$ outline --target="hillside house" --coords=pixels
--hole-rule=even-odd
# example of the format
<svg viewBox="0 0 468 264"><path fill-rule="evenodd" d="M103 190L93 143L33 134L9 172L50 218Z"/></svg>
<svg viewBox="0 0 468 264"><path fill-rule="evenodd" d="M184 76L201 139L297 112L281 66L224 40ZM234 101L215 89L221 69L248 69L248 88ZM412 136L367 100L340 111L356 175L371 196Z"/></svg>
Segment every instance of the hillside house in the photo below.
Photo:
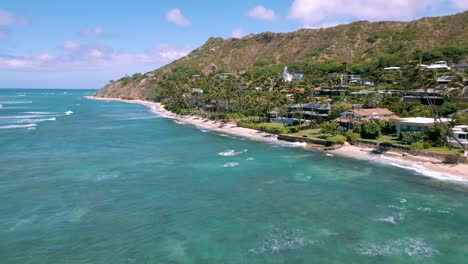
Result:
<svg viewBox="0 0 468 264"><path fill-rule="evenodd" d="M386 108L362 108L358 109L354 109L346 111L340 114L340 116L334 120L339 123L344 130L353 129L355 124L361 124L368 121L376 119L383 120L395 119L399 117L392 112Z"/></svg>
<svg viewBox="0 0 468 264"><path fill-rule="evenodd" d="M417 131L425 131L429 128L427 127L433 126L436 122L440 122L439 121L438 119L423 117L411 117L407 118L399 118L395 119L395 121L397 125L397 137L401 137L400 136L402 132ZM451 121L451 119L447 118L442 118L440 121L444 123L447 123Z"/></svg>

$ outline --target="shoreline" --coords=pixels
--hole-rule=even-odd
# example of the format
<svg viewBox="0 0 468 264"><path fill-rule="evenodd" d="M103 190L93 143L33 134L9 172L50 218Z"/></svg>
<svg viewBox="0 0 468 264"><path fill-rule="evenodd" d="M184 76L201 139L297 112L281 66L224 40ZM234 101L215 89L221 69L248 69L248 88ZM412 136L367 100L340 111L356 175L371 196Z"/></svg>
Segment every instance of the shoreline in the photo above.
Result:
<svg viewBox="0 0 468 264"><path fill-rule="evenodd" d="M366 148L354 146L348 144L334 150L326 151L335 155L357 159L368 160L412 170L422 175L443 180L448 180L456 182L463 182L468 183L468 164L446 164L436 158L410 155L409 154L404 156L400 153L390 151L382 154L374 154L372 148ZM294 143L278 140L276 135L248 128L239 127L234 123L226 123L205 119L195 116L181 116L165 109L160 103L141 100L128 100L117 98L111 98L91 96L84 97L92 100L113 101L144 105L149 108L152 112L166 118L193 125L202 129L250 139L258 141L278 143L282 142L294 145Z"/></svg>

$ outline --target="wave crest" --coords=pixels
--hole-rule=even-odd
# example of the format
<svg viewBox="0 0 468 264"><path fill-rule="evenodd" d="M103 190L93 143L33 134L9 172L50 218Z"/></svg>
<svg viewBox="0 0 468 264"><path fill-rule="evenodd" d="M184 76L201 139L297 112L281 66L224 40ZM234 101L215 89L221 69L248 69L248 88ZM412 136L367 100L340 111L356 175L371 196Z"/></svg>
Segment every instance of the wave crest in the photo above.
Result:
<svg viewBox="0 0 468 264"><path fill-rule="evenodd" d="M218 155L227 157L231 156L235 156L239 155L248 151L249 150L245 149L242 151L228 150L221 152L218 153Z"/></svg>

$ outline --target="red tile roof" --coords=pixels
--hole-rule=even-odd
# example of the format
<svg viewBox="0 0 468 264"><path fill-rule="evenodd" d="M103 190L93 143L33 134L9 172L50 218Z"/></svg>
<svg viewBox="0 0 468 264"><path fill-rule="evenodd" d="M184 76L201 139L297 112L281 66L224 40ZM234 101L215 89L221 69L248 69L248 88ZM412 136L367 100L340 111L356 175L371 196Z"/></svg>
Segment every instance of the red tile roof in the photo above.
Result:
<svg viewBox="0 0 468 264"><path fill-rule="evenodd" d="M281 93L285 93L294 92L304 93L305 89L306 88L284 88L286 89L282 89L281 92Z"/></svg>

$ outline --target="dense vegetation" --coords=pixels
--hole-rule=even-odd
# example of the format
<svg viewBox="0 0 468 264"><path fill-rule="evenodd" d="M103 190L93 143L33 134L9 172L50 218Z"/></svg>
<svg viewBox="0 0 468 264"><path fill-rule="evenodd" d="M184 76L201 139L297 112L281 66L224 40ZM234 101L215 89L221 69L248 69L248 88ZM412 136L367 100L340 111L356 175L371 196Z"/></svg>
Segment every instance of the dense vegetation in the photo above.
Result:
<svg viewBox="0 0 468 264"><path fill-rule="evenodd" d="M395 124L387 121L366 123L343 135L341 129L333 120L343 112L358 104L368 108L387 108L400 117L422 116L438 118L454 114L454 124L466 124L468 116L458 111L468 106L459 102L467 72L460 71L453 72L422 70L420 64L430 64L438 60L444 60L450 64L466 62L468 57L468 32L464 29L468 19L468 11L457 15L435 18L426 18L407 23L399 22L357 22L332 28L315 30L305 29L285 34L265 33L247 36L241 39L232 39L211 38L202 46L183 58L152 72L124 77L109 84L97 94L102 96L149 99L162 102L167 109L183 115L194 114L213 119L235 122L240 125L274 133L294 133L300 130L316 127L325 120L305 120L303 111L288 112L288 106L295 104L317 103L331 104L332 108L327 122L322 125L322 137L336 144L344 140L353 141L358 137L376 139L383 134L395 134ZM349 86L350 93L364 90L405 90L437 87L437 77L451 75L452 79L443 94L444 103L440 105L425 105L418 102L402 102L400 93L373 93L364 95L344 93L321 97L314 88L319 87L338 89L343 85L343 79L331 73L358 74L363 78L375 83L376 87ZM424 136L404 135L402 141L416 148L441 145L445 134L428 132ZM286 65L292 73L301 73L304 77L290 82L285 82L280 74ZM270 119L275 116L281 118L281 124L273 125ZM286 116L294 117L296 121L292 123L282 122ZM401 70L383 71L388 66L399 66ZM283 89L289 89L289 96L282 92ZM292 89L300 86L303 91Z"/></svg>

